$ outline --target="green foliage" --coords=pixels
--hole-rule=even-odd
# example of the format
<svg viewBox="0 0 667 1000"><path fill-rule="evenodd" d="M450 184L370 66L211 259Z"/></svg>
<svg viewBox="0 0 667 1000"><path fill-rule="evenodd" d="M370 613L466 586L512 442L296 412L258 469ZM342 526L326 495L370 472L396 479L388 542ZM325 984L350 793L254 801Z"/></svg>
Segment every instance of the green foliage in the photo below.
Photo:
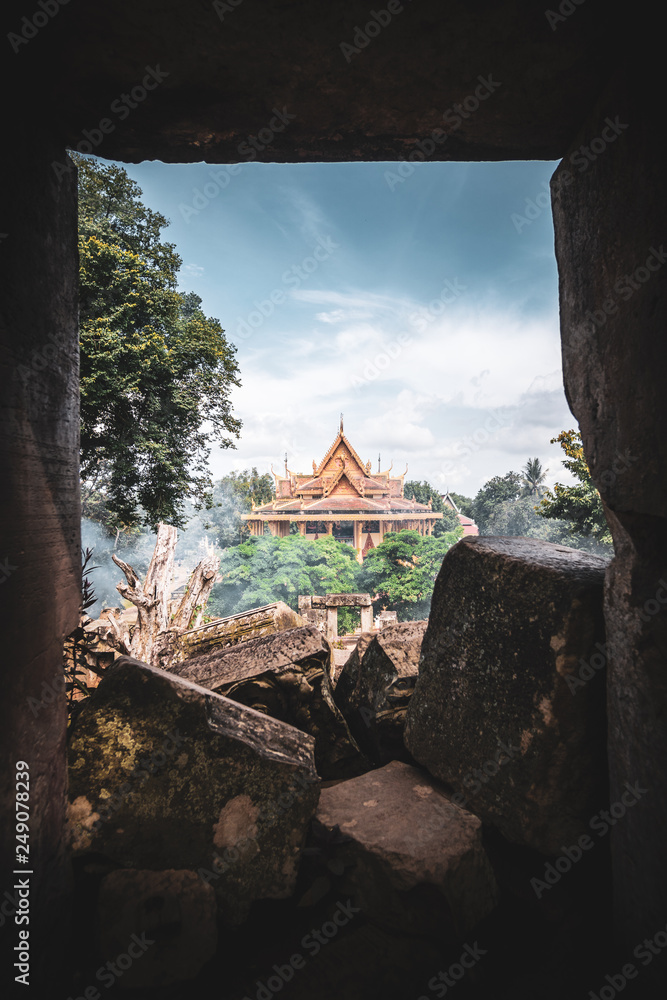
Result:
<svg viewBox="0 0 667 1000"><path fill-rule="evenodd" d="M103 165L73 153L79 172L80 342L81 352L81 469L84 515L99 521L110 531L140 522L153 525L162 520L181 526L184 520L184 505L188 496L201 506L210 498L211 483L207 464L212 439L221 447L233 447L232 437L239 436L240 422L232 416L229 392L239 382L234 346L228 343L218 320L205 316L195 293L181 294L175 289L181 261L172 243L161 242L160 235L168 220L141 203L141 191L121 167Z"/></svg>
<svg viewBox="0 0 667 1000"><path fill-rule="evenodd" d="M611 550L612 540L599 493L593 482L584 456L581 435L577 430L562 431L551 443L559 443L568 458L563 459L563 465L579 480L579 485L566 487L560 484L555 485L553 491L548 490L537 509L542 518L562 520L569 523L569 535L593 539L606 548Z"/></svg>
<svg viewBox="0 0 667 1000"><path fill-rule="evenodd" d="M215 585L208 606L209 612L223 617L280 600L298 610L298 595L356 592L358 588L359 565L353 548L328 536L313 541L307 540L300 535L289 535L283 538L269 536L249 538L241 544L226 550L222 556L220 570L223 580Z"/></svg>
<svg viewBox="0 0 667 1000"><path fill-rule="evenodd" d="M377 611L384 606L397 612L399 620L420 620L428 618L434 585L445 554L463 535L463 528L458 526L456 530L437 537L423 537L416 531L404 531L388 533L381 544L367 554L359 575L359 590L370 593Z"/></svg>
<svg viewBox="0 0 667 1000"><path fill-rule="evenodd" d="M470 498L460 494L450 491L449 494L456 504L460 513L469 518L473 518L473 500Z"/></svg>
<svg viewBox="0 0 667 1000"><path fill-rule="evenodd" d="M522 480L523 488L522 492L524 496L539 497L543 494L545 488L544 485L548 471L543 468L539 458L527 459L526 464L522 470Z"/></svg>
<svg viewBox="0 0 667 1000"><path fill-rule="evenodd" d="M520 498L522 478L520 474L514 472L510 472L503 476L495 476L484 485L477 493L472 504L472 517L479 528L480 534L495 534L492 523L494 512L499 505L509 501L514 501Z"/></svg>
<svg viewBox="0 0 667 1000"><path fill-rule="evenodd" d="M431 501L433 511L442 513L443 517L435 522L433 533L434 537L439 537L458 528L459 522L455 512L449 506L444 504L441 494L426 481L409 481L404 488L404 496L420 503L427 504Z"/></svg>
<svg viewBox="0 0 667 1000"><path fill-rule="evenodd" d="M549 524L543 518L539 516L535 507L535 499L530 496L522 496L516 499L504 501L498 504L491 510L484 534L519 536L535 538L556 543L571 544L567 539L569 536L567 523L560 521L554 521Z"/></svg>
<svg viewBox="0 0 667 1000"><path fill-rule="evenodd" d="M357 607L340 607L337 613L338 635L352 634L356 629L360 627L360 609Z"/></svg>
<svg viewBox="0 0 667 1000"><path fill-rule="evenodd" d="M212 505L202 513L201 518L215 543L222 548L237 544L249 536L249 530L241 515L251 511L253 502L258 506L271 501L274 496L273 478L267 473L261 474L254 468L231 473L214 483Z"/></svg>

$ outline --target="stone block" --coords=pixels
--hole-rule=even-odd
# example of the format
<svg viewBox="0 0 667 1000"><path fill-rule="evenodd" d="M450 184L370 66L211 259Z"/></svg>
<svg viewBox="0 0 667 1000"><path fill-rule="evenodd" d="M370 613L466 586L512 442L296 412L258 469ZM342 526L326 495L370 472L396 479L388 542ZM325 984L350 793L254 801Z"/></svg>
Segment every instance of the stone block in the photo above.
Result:
<svg viewBox="0 0 667 1000"><path fill-rule="evenodd" d="M293 890L303 839L318 798L319 783L314 766L312 736L163 670L123 657L118 660L82 707L72 731L69 748L70 821L74 854L97 853L126 868L193 870L212 885L219 900L222 919L232 925L244 919L253 900L288 897Z"/></svg>
<svg viewBox="0 0 667 1000"><path fill-rule="evenodd" d="M385 626L379 634L357 647L356 655L352 655L346 663L335 691L336 700L359 746L377 763L384 764L393 759L408 759L403 741L403 732L407 707L418 676L420 652L427 625L427 621L408 621Z"/></svg>
<svg viewBox="0 0 667 1000"><path fill-rule="evenodd" d="M162 986L194 978L214 955L217 945L216 900L214 889L193 871L181 870L159 871L122 869L109 874L102 880L98 900L98 937L100 957L122 969L121 986L125 988L146 988ZM129 956L119 962L119 956Z"/></svg>
<svg viewBox="0 0 667 1000"><path fill-rule="evenodd" d="M227 648L246 641L304 625L305 620L282 601L224 618L218 619L182 633L178 639L176 654L178 660L202 655L214 649Z"/></svg>
<svg viewBox="0 0 667 1000"><path fill-rule="evenodd" d="M229 650L215 650L171 667L173 673L242 703L311 734L315 740L315 758L318 774L325 779L348 777L364 772L370 765L363 758L333 697L331 688L332 652L330 644L316 626L310 625L247 641Z"/></svg>
<svg viewBox="0 0 667 1000"><path fill-rule="evenodd" d="M370 607L372 602L369 594L351 594L327 594L324 600L327 607Z"/></svg>
<svg viewBox="0 0 667 1000"><path fill-rule="evenodd" d="M419 677L407 713L405 743L415 759L457 792L459 801L502 832L511 841L554 855L578 839L607 798L605 691L604 658L603 585L606 559L539 540L516 537L467 537L446 554L435 587L429 621L422 647Z"/></svg>
<svg viewBox="0 0 667 1000"><path fill-rule="evenodd" d="M339 827L342 843L339 860L350 864L346 887L367 917L415 933L464 935L493 910L497 900L496 882L482 843L482 823L477 817L455 805L433 779L419 769L402 762L394 761L375 771L322 790L316 818L327 830Z"/></svg>

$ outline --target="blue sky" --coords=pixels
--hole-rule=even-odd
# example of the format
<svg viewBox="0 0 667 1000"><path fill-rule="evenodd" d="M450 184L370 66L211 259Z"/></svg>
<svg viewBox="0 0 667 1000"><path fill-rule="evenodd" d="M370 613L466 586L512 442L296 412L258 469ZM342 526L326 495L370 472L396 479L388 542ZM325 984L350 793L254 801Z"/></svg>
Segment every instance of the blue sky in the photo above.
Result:
<svg viewBox="0 0 667 1000"><path fill-rule="evenodd" d="M261 471L282 470L285 452L292 471L308 471L330 446L343 411L347 436L362 457L402 473L408 463L408 479L427 479L435 486L471 495L492 476L520 469L528 457L538 456L550 470L549 480L571 481L560 464L561 449L548 441L562 429L576 427L562 389L553 227L545 193L556 162L428 163L402 166L402 179L393 163L315 164L241 164L232 169L204 164L167 165L155 161L123 166L142 189L145 203L172 221L165 234L182 256L181 288L199 293L205 313L219 318L229 339L236 344L242 384L233 394L234 410L244 424L236 450L213 450L211 466L215 476L254 465Z"/></svg>

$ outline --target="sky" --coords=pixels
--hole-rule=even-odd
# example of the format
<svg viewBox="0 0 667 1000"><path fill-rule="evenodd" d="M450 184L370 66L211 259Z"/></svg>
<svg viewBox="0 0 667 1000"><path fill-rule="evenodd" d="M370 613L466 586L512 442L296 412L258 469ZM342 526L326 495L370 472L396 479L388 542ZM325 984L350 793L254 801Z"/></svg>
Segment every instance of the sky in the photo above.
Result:
<svg viewBox="0 0 667 1000"><path fill-rule="evenodd" d="M199 294L205 314L217 317L237 350L241 386L232 392L233 409L243 425L235 450L214 448L210 459L214 478L248 467L283 473L286 453L289 470L307 473L334 441L342 412L346 436L363 460L407 476L472 497L490 477L520 470L529 457L538 457L549 470L548 481L572 482L561 464L561 448L549 440L562 430L578 427L565 399L562 383L553 225L546 191L557 162L534 161L489 163L422 163L264 164L249 162L232 166L147 162L122 165L142 189L144 203L171 220L162 237L174 243L182 259L180 289Z"/></svg>

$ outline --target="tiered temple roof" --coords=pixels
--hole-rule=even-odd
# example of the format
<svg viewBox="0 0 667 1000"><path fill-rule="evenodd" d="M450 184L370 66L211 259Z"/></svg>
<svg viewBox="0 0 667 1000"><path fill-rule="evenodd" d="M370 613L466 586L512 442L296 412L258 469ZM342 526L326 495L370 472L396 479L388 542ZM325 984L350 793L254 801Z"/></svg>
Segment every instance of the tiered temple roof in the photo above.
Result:
<svg viewBox="0 0 667 1000"><path fill-rule="evenodd" d="M314 460L311 474L293 473L286 467L284 477L274 472L276 497L269 503L253 508L252 512L244 516L254 534L263 533L263 524L267 522L274 534L285 534L290 522L297 521L303 534L308 521L326 522L330 525L342 522L381 521L380 537L387 530L414 528L430 535L434 522L443 515L433 511L430 504L423 504L404 496L404 475L391 476L392 468L372 474L370 461L365 464L345 436L341 419L340 431L318 466Z"/></svg>

